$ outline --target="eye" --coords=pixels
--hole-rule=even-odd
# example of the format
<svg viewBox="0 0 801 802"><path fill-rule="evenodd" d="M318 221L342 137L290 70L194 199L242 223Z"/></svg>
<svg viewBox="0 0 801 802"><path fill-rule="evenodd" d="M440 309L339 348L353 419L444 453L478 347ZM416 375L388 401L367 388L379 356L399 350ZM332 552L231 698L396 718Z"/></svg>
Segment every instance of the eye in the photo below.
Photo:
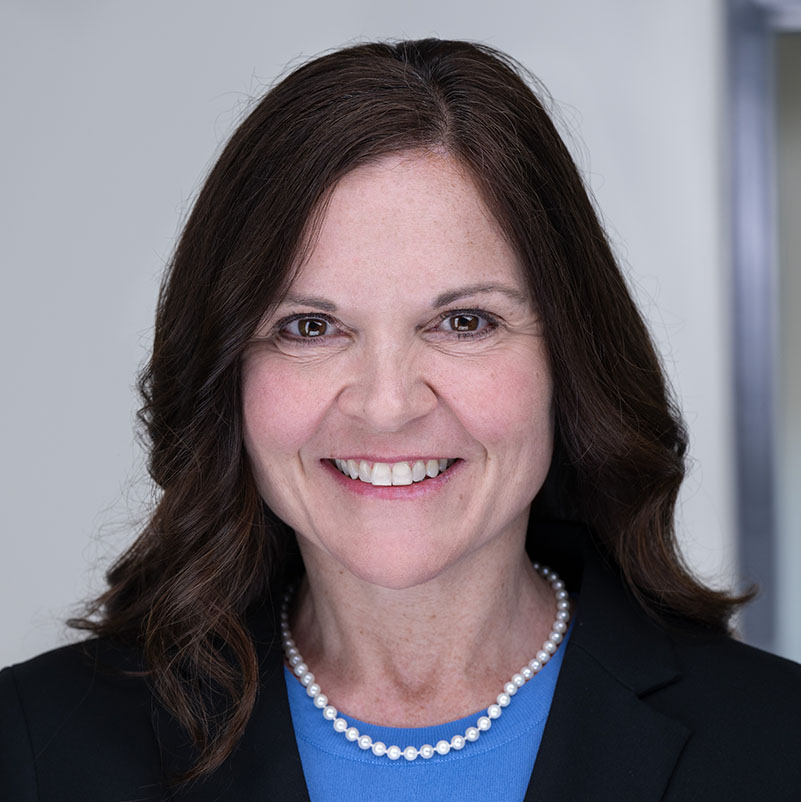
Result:
<svg viewBox="0 0 801 802"><path fill-rule="evenodd" d="M281 328L281 332L291 338L306 339L318 338L328 334L330 325L328 321L322 318L310 317L299 317L285 323Z"/></svg>
<svg viewBox="0 0 801 802"><path fill-rule="evenodd" d="M476 310L461 310L444 314L436 327L436 331L446 334L454 334L460 338L470 338L483 336L492 332L497 326L497 321L487 313Z"/></svg>
<svg viewBox="0 0 801 802"><path fill-rule="evenodd" d="M443 322L447 330L458 332L474 332L483 329L487 324L486 320L475 314L464 314L460 313L447 317Z"/></svg>

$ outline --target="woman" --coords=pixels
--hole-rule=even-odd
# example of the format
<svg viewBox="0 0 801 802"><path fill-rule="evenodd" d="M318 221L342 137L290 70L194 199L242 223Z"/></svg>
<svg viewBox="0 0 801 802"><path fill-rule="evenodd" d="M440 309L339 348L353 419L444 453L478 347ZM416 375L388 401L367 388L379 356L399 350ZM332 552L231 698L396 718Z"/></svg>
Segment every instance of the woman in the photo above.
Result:
<svg viewBox="0 0 801 802"><path fill-rule="evenodd" d="M801 747L800 667L736 643L727 636L728 618L741 599L703 587L681 565L672 522L687 441L642 319L633 305L572 161L542 106L510 59L482 45L427 40L354 46L307 63L272 89L235 133L199 195L162 288L152 358L141 379L152 478L163 491L148 526L109 572L109 589L77 625L98 637L2 672L2 781L10 800L114 799L549 799L792 799L801 786L795 755Z"/></svg>

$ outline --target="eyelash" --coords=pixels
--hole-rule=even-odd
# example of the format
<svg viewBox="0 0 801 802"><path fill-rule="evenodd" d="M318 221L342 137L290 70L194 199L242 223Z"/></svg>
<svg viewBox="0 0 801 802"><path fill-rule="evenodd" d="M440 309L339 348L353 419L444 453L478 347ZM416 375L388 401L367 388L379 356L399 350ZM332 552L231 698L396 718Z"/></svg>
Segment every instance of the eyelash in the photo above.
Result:
<svg viewBox="0 0 801 802"><path fill-rule="evenodd" d="M434 331L445 321L451 318L462 316L472 316L480 318L486 323L483 327L473 332L441 331L437 333L455 335L457 340L476 340L490 335L498 328L499 322L497 318L484 310L478 309L457 309L444 312L435 320ZM312 346L331 339L332 335L326 334L315 337L304 337L286 333L284 329L293 323L303 320L319 320L334 328L338 328L336 320L325 314L298 313L279 320L274 329L275 337L305 346Z"/></svg>

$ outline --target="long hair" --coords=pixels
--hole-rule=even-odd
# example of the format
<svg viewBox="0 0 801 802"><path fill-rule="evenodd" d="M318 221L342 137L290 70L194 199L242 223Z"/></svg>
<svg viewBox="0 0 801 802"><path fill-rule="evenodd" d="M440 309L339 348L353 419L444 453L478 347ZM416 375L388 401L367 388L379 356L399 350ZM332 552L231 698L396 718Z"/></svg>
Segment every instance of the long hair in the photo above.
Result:
<svg viewBox="0 0 801 802"><path fill-rule="evenodd" d="M108 571L109 588L74 625L108 637L133 642L142 650L154 691L196 744L199 758L187 777L197 777L218 767L235 746L252 710L258 685L258 660L243 616L251 604L269 597L286 572L293 536L261 501L244 451L240 385L241 357L260 320L285 294L336 181L351 170L393 152L423 149L443 151L465 167L519 258L541 318L553 378L556 433L553 463L532 515L576 519L587 523L641 604L656 617L678 617L723 631L737 599L699 585L681 562L674 531L674 504L684 473L686 435L643 320L631 298L577 170L524 69L507 56L481 44L431 40L359 45L318 57L287 76L262 98L231 138L199 194L165 276L158 305L152 357L140 376L141 420L150 447L149 470L161 497L144 532ZM212 718L204 687L229 700L224 718Z"/></svg>

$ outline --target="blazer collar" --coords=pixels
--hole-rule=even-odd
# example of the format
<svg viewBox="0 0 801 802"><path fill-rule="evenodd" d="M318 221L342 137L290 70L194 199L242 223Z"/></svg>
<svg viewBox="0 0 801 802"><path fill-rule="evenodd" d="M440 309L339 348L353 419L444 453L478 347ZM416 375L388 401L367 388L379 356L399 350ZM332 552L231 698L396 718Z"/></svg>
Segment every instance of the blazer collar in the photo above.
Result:
<svg viewBox="0 0 801 802"><path fill-rule="evenodd" d="M649 802L661 799L680 753L690 733L684 725L652 709L645 700L649 693L681 678L670 639L640 609L626 591L614 570L594 547L586 528L560 524L539 526L537 533L537 558L555 567L579 597L575 620L525 802L591 799L597 802L627 799ZM278 793L284 802L310 802L294 735L284 677L279 637L275 625L275 605L267 603L250 618L261 664L261 687L253 714L240 743L224 765L204 780L174 792L174 802L204 802L272 798ZM170 715L154 709L154 726L163 757L164 773L169 776L188 766L192 755L187 739Z"/></svg>
<svg viewBox="0 0 801 802"><path fill-rule="evenodd" d="M649 619L625 589L615 570L602 558L586 532L574 527L548 527L542 536L543 551L551 553L555 568L566 558L565 571L570 589L578 589L576 572L570 566L583 565L575 623L560 672L550 712L525 801L592 799L596 802L629 799L645 802L661 799L690 731L686 726L654 710L646 701L648 694L681 678L672 644L665 632Z"/></svg>

